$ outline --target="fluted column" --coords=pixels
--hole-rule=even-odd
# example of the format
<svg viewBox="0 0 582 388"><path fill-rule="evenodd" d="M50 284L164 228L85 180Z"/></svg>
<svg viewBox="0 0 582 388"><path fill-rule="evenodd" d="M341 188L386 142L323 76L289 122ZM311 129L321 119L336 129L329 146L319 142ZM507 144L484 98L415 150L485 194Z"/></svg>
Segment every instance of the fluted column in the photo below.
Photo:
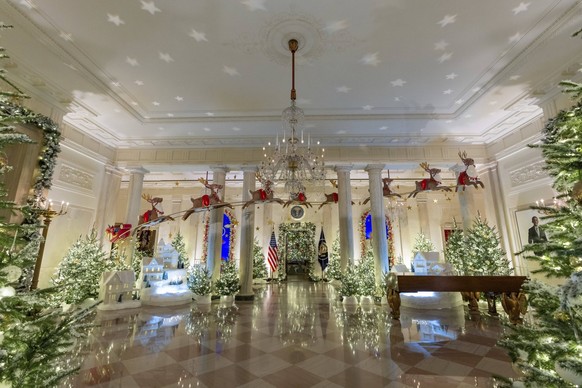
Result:
<svg viewBox="0 0 582 388"><path fill-rule="evenodd" d="M241 231L240 240L240 280L241 288L239 294L236 296L237 300L251 300L255 297L252 289L253 275L253 249L255 217L255 204L242 209ZM250 191L255 189L255 185L256 179L255 175L256 171L256 167L247 167L243 169L243 188L242 201L245 202L251 199Z"/></svg>
<svg viewBox="0 0 582 388"><path fill-rule="evenodd" d="M352 166L336 166L336 170L338 179L338 208L339 220L340 242L340 259L341 271L344 272L348 265L353 265L354 259L354 245L353 226L352 205L351 188L350 173Z"/></svg>
<svg viewBox="0 0 582 388"><path fill-rule="evenodd" d="M375 262L375 268L376 284L380 285L382 280L383 274L389 272L387 240L386 229L386 221L383 202L383 196L381 174L384 165L379 164L367 165L365 169L368 172L369 180L370 203L371 207L372 235L372 245Z"/></svg>
<svg viewBox="0 0 582 388"><path fill-rule="evenodd" d="M105 169L98 201L98 204L96 213L95 226L98 238L105 246L110 245L105 243L106 237L105 230L109 225L113 225L117 220L115 210L121 183L122 173L120 169L112 165L105 165Z"/></svg>
<svg viewBox="0 0 582 388"><path fill-rule="evenodd" d="M125 223L132 224L133 227L137 226L139 219L139 214L141 205L144 175L149 171L141 167L138 167L130 170L130 177L128 191L128 199Z"/></svg>
<svg viewBox="0 0 582 388"><path fill-rule="evenodd" d="M224 208L210 210L208 237L207 268L212 274L213 280L217 280L220 274L221 254L222 238L223 220ZM227 169L226 167L217 167L213 169L213 183L223 185L222 201L224 200L226 188L225 186L224 188Z"/></svg>

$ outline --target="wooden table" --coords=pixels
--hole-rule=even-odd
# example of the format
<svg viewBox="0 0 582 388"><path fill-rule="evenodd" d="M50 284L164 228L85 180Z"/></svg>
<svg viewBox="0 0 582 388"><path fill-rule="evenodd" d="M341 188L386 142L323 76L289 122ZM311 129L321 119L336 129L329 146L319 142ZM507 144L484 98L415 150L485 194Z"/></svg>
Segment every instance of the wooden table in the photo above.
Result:
<svg viewBox="0 0 582 388"><path fill-rule="evenodd" d="M400 319L400 292L406 293L423 291L446 292L461 292L464 300L469 302L469 308L471 312L478 312L478 300L481 292L491 292L500 295L503 308L508 315L511 322L515 324L523 322L521 316L527 312L527 299L521 287L528 278L524 276L443 276L421 275L399 275L390 272L388 279L388 302L391 308L391 314L394 319Z"/></svg>

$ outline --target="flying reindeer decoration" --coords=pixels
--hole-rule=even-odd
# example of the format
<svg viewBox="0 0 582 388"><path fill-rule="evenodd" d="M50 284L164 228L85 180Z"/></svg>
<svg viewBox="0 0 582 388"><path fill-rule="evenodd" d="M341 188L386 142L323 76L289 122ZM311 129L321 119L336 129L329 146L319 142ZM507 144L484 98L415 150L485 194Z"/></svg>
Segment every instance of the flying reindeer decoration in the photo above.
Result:
<svg viewBox="0 0 582 388"><path fill-rule="evenodd" d="M324 205L333 203L337 203L339 199L339 194L336 192L332 192L334 193L328 194L323 193L326 198L324 202L322 202L318 208L318 210L322 208ZM337 181L332 179L329 180L333 187L337 189L338 188ZM352 206L354 204L353 200L352 202Z"/></svg>
<svg viewBox="0 0 582 388"><path fill-rule="evenodd" d="M244 204L242 208L246 208L246 207L256 203L276 202L280 204L284 204L283 200L274 197L273 182L265 177L261 174L257 172L255 175L257 179L261 184L262 187L260 189L253 191L249 190L251 195L251 199Z"/></svg>
<svg viewBox="0 0 582 388"><path fill-rule="evenodd" d="M161 205L163 198L159 197L152 197L148 194L142 194L142 198L151 204L152 208L144 213L140 218L138 226L133 231L134 234L140 230L151 227L156 226L164 222L168 221L172 221L175 219L169 215L164 215Z"/></svg>
<svg viewBox="0 0 582 388"><path fill-rule="evenodd" d="M441 179L440 175L441 169L435 168L431 168L427 162L423 162L419 164L425 171L429 173L430 177L424 179L420 181L415 181L416 189L409 194L408 198L415 198L418 193L425 191L434 191L438 190L447 191L452 191L449 187L445 186L441 186Z"/></svg>
<svg viewBox="0 0 582 388"><path fill-rule="evenodd" d="M395 180L388 178L384 178L382 179L383 185L382 189L383 193L383 197L389 198L392 197L396 196L400 198L402 198L400 194L393 192L390 188L390 184ZM364 205L370 200L370 196L361 203Z"/></svg>
<svg viewBox="0 0 582 388"><path fill-rule="evenodd" d="M230 203L223 202L220 198L218 194L218 190L222 189L223 185L220 184L210 183L204 178L199 178L198 181L203 184L206 188L210 190L210 194L205 194L199 197L195 198L191 198L192 206L189 210L186 211L182 217L183 220L186 220L191 214L196 212L210 210L223 207L228 207L232 209Z"/></svg>
<svg viewBox="0 0 582 388"><path fill-rule="evenodd" d="M455 189L455 193L461 188L463 192L467 186L472 184L477 190L479 185L484 188L483 182L479 180L477 174L474 160L472 158L468 158L466 151L457 153L463 162L463 165L455 165L449 169L453 171L457 174L457 184Z"/></svg>
<svg viewBox="0 0 582 388"><path fill-rule="evenodd" d="M290 196L290 200L285 202L283 205L284 208L289 206L293 204L302 205L306 206L307 208L311 208L312 206L310 202L307 202L307 198L304 192L302 191L301 191L297 193L291 193Z"/></svg>

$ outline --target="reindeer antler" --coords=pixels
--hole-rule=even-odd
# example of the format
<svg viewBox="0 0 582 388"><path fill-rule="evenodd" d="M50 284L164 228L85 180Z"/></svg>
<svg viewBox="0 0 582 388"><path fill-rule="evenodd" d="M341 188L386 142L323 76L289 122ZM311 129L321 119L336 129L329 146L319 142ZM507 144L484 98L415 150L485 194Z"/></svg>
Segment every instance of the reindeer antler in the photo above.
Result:
<svg viewBox="0 0 582 388"><path fill-rule="evenodd" d="M463 160L467 158L467 154L466 151L463 151L462 154L460 150L458 154L459 156L462 160Z"/></svg>
<svg viewBox="0 0 582 388"><path fill-rule="evenodd" d="M334 188L338 188L337 180L331 179L329 180L332 185Z"/></svg>
<svg viewBox="0 0 582 388"><path fill-rule="evenodd" d="M152 199L153 200L150 194L142 194L142 196L141 197L149 203L152 203Z"/></svg>
<svg viewBox="0 0 582 388"><path fill-rule="evenodd" d="M205 179L201 177L197 180L201 183L206 186L207 184L208 186L208 181Z"/></svg>
<svg viewBox="0 0 582 388"><path fill-rule="evenodd" d="M430 167L428 163L427 162L423 162L418 165L425 170L425 171L430 172Z"/></svg>

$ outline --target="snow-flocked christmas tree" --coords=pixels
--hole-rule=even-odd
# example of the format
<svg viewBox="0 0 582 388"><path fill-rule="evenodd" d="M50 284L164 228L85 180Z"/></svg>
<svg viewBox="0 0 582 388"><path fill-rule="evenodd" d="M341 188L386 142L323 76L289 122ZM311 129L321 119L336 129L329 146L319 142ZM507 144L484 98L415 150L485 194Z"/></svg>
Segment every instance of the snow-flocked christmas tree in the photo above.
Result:
<svg viewBox="0 0 582 388"><path fill-rule="evenodd" d="M331 249L329 255L329 262L325 272L326 272L326 278L330 280L340 280L342 275L341 270L340 244L339 230L338 230L335 238L331 245Z"/></svg>
<svg viewBox="0 0 582 388"><path fill-rule="evenodd" d="M239 277L237 268L235 263L232 259L228 261L222 261L221 268L220 277L216 280L215 285L215 289L218 295L224 296L233 295L239 291L240 287Z"/></svg>
<svg viewBox="0 0 582 388"><path fill-rule="evenodd" d="M253 279L264 279L268 276L266 263L264 254L262 249L257 240L255 239L253 243Z"/></svg>
<svg viewBox="0 0 582 388"><path fill-rule="evenodd" d="M445 261L449 263L453 266L454 270L457 275L464 275L464 264L466 247L465 246L465 236L462 230L458 229L455 221L454 223L454 227L447 240L445 244L444 253Z"/></svg>
<svg viewBox="0 0 582 388"><path fill-rule="evenodd" d="M452 264L457 274L462 275L478 276L491 275L509 275L512 271L505 253L500 246L500 239L495 227L488 225L487 221L483 219L479 214L474 221L472 226L467 232L456 229L450 235L445 247L445 259Z"/></svg>
<svg viewBox="0 0 582 388"><path fill-rule="evenodd" d="M79 304L89 298L97 298L99 293L99 287L101 276L105 271L124 270L130 269L127 265L115 259L115 254L110 255L105 252L101 243L98 239L96 231L93 229L87 236L79 238L70 248L63 259L58 266L52 281L54 285L58 287L55 297L58 302L70 304Z"/></svg>
<svg viewBox="0 0 582 388"><path fill-rule="evenodd" d="M542 143L531 146L542 150L549 174L554 178L553 186L561 195L562 205L555 207L537 208L546 213L544 227L549 236L549 242L530 244L525 247L526 257L539 263L541 268L535 272L564 279L563 287L554 287L539 281L531 281L527 287L529 304L533 311L534 320L523 325L512 327L512 332L499 341L509 352L512 359L524 373L521 383L529 387L572 387L582 385L582 200L582 102L561 113L549 120L544 129ZM564 86L579 99L582 94L582 85L565 81Z"/></svg>
<svg viewBox="0 0 582 388"><path fill-rule="evenodd" d="M421 231L417 236L414 243L413 248L413 252L430 252L435 251L435 247L431 240Z"/></svg>
<svg viewBox="0 0 582 388"><path fill-rule="evenodd" d="M177 251L179 255L178 260L178 264L177 268L181 269L185 267L185 266L189 261L184 240L183 235L178 231L171 243L171 246Z"/></svg>

